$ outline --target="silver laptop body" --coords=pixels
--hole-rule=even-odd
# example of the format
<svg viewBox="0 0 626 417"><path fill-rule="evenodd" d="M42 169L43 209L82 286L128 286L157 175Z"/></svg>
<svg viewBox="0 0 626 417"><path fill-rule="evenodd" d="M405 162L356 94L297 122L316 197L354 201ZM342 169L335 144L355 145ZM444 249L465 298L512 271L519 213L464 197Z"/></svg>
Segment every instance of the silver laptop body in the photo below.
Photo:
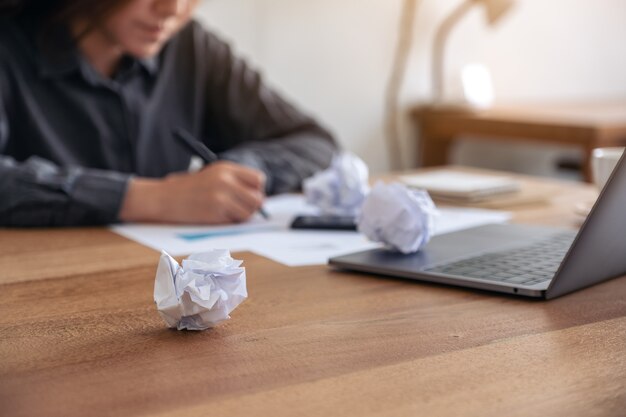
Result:
<svg viewBox="0 0 626 417"><path fill-rule="evenodd" d="M487 290L532 297L550 299L613 278L626 275L626 153L620 160L579 232L553 228L512 224L483 226L434 237L425 248L414 254L407 255L381 248L331 258L328 263L336 268Z"/></svg>

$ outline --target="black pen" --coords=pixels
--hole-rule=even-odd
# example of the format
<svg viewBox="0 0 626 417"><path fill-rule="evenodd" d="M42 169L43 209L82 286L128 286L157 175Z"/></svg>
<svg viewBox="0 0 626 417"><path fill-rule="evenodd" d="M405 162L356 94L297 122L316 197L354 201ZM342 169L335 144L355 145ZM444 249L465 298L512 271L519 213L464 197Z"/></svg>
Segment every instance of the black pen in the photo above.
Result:
<svg viewBox="0 0 626 417"><path fill-rule="evenodd" d="M199 157L208 165L219 160L219 157L205 145L200 141L196 139L184 129L179 128L173 131L173 135L178 139L180 143L187 147L188 150L193 154ZM266 219L269 219L269 216L262 206L257 210L261 216Z"/></svg>
<svg viewBox="0 0 626 417"><path fill-rule="evenodd" d="M182 145L186 146L189 151L193 154L201 158L207 165L212 163L218 161L219 157L212 151L200 141L196 139L190 134L186 130L179 128L173 132L174 136L178 139Z"/></svg>

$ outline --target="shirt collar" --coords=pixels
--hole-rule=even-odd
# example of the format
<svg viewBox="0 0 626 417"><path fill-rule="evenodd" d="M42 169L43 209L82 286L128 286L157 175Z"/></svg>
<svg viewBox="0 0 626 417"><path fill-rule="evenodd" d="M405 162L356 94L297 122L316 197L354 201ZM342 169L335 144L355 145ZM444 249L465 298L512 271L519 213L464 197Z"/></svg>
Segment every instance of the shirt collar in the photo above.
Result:
<svg viewBox="0 0 626 417"><path fill-rule="evenodd" d="M59 77L80 69L82 65L88 64L85 61L69 31L66 27L56 27L49 32L41 42L41 74L45 77ZM119 70L123 77L130 75L139 69L143 70L149 75L154 77L160 68L158 55L148 58L144 58L140 59L129 56L124 57Z"/></svg>
<svg viewBox="0 0 626 417"><path fill-rule="evenodd" d="M114 79L124 79L137 74L137 72L142 70L151 76L154 76L157 72L159 68L159 61L158 56L141 59L126 55L122 59L117 70L117 72L114 76Z"/></svg>
<svg viewBox="0 0 626 417"><path fill-rule="evenodd" d="M150 75L155 76L159 69L159 55L154 56L149 58L139 59L136 60L141 67Z"/></svg>

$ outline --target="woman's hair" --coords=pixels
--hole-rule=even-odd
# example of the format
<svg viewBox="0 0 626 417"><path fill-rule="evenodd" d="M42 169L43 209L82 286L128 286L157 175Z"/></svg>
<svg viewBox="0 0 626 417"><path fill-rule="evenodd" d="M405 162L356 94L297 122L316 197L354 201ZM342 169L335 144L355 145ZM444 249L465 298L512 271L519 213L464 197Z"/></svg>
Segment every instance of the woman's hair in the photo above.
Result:
<svg viewBox="0 0 626 417"><path fill-rule="evenodd" d="M125 3L130 0L98 0L94 1L84 0L0 0L0 15L24 16L40 20L46 28L58 25L66 25L77 19L84 19L88 24L83 33L87 33Z"/></svg>

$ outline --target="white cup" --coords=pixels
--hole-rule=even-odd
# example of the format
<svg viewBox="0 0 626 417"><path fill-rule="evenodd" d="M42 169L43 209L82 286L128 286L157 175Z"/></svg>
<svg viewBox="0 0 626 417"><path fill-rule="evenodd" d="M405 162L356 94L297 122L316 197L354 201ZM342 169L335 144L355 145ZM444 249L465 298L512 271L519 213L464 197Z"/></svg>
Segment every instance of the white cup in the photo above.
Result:
<svg viewBox="0 0 626 417"><path fill-rule="evenodd" d="M598 148L593 150L591 162L592 173L594 182L599 189L602 189L608 180L612 172L620 159L626 148L622 147L609 147L607 148Z"/></svg>

